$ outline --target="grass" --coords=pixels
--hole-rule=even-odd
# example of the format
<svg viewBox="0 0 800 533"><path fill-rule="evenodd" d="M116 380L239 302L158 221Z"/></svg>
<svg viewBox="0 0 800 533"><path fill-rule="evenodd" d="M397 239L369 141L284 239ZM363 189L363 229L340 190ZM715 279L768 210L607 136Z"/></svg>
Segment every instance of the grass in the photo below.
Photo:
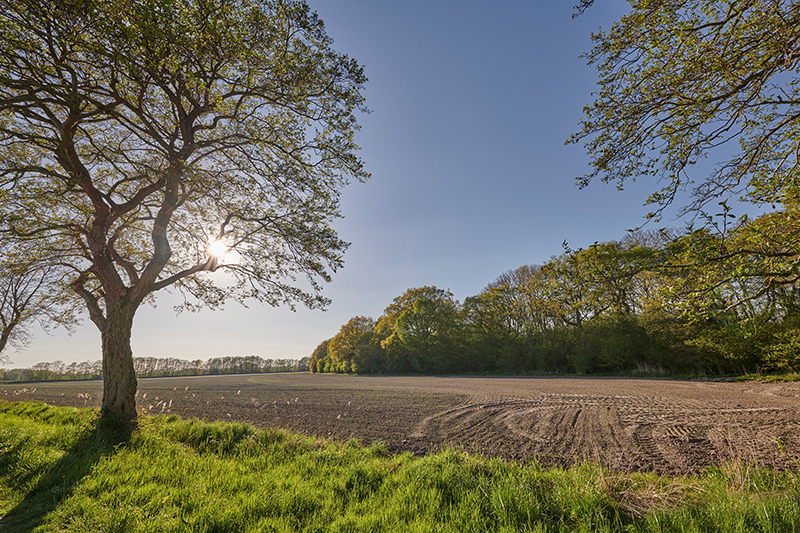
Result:
<svg viewBox="0 0 800 533"><path fill-rule="evenodd" d="M754 381L775 383L784 382L791 382L800 381L800 374L796 373L785 373L783 374L747 374L736 377L736 381Z"/></svg>
<svg viewBox="0 0 800 533"><path fill-rule="evenodd" d="M733 462L707 472L704 476L683 478L645 474L619 474L586 462L566 469L488 459L451 450L421 458L390 454L380 445L365 447L356 442L327 442L273 429L260 430L246 424L201 422L170 416L142 416L139 429L130 436L96 430L96 411L38 404L0 402L0 517L0 532L277 532L407 532L618 531L779 532L800 531L800 487L798 473L780 473Z"/></svg>

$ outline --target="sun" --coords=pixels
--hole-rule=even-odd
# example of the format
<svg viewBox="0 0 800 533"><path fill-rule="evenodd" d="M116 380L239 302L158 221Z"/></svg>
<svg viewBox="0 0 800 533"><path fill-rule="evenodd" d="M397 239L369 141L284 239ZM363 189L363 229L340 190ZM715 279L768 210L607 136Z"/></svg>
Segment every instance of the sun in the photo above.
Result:
<svg viewBox="0 0 800 533"><path fill-rule="evenodd" d="M229 250L228 246L224 242L220 240L216 240L208 246L208 253L216 258L221 259Z"/></svg>

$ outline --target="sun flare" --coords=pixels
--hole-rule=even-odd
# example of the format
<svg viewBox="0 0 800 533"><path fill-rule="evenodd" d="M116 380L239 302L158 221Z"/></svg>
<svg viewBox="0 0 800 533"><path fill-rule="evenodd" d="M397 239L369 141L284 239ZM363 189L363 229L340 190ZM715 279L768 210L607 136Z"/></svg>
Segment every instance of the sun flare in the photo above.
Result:
<svg viewBox="0 0 800 533"><path fill-rule="evenodd" d="M217 240L212 243L208 246L208 253L213 256L221 259L229 250L228 246L221 240Z"/></svg>

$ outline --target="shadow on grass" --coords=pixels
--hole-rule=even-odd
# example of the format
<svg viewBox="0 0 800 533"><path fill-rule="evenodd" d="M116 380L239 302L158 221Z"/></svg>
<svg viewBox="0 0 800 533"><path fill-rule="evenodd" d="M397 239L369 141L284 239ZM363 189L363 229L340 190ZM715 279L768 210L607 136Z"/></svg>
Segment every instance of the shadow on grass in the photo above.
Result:
<svg viewBox="0 0 800 533"><path fill-rule="evenodd" d="M32 531L43 523L48 515L56 509L63 501L71 496L77 486L91 471L93 467L105 456L112 454L118 446L129 441L132 433L130 428L122 429L104 424L98 419L92 426L87 427L82 437L66 450L60 458L43 472L35 486L27 492L23 500L7 513L4 517L0 517L0 533L20 533ZM18 486L24 486L31 477L37 476L39 472L31 472L27 475L18 476L15 480ZM14 455L15 450L8 450L4 455ZM26 443L21 443L20 448L24 448ZM0 470L5 465L0 462Z"/></svg>

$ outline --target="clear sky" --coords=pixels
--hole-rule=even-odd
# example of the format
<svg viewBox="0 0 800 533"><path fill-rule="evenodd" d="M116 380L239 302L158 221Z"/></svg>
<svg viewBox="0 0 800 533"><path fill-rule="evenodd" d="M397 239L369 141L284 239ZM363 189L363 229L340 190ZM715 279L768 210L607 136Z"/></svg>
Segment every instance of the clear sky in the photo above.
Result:
<svg viewBox="0 0 800 533"><path fill-rule="evenodd" d="M573 179L587 170L588 158L581 146L564 146L564 142L577 128L583 106L589 102L598 76L579 56L591 48L591 32L610 26L628 7L622 0L600 0L579 19L570 18L575 0L408 0L401 2L365 0L308 0L325 22L337 50L359 60L369 78L365 93L371 114L359 116L362 129L357 139L372 180L346 187L341 208L345 218L335 223L341 237L353 244L345 256L345 266L323 290L334 301L327 312L228 304L224 311L174 314L175 295L159 294L157 308L141 307L135 320L132 339L134 355L199 359L228 355L258 355L265 358L298 358L309 355L318 343L336 334L342 324L357 314L378 317L389 303L408 288L431 285L451 290L459 301L477 293L500 274L525 264L542 263L561 252L564 239L574 248L623 237L626 230L643 222L645 196L657 187L651 182L637 183L622 192L599 182L579 191ZM34 328L35 341L24 351L7 350L14 367L26 367L42 361L79 361L100 359L99 333L87 318L71 337L61 330L48 335ZM665 225L683 225L677 220L665 220Z"/></svg>

